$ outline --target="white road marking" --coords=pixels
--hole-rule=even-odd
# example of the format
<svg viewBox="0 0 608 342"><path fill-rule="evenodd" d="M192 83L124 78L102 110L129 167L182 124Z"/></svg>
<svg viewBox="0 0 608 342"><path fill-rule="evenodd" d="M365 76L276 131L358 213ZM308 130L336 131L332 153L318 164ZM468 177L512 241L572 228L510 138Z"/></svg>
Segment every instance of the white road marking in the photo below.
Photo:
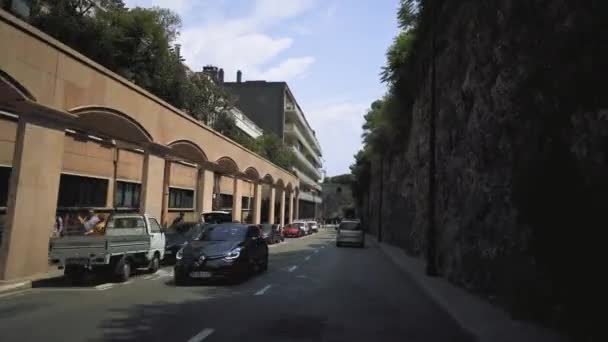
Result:
<svg viewBox="0 0 608 342"><path fill-rule="evenodd" d="M143 277L144 280L148 280L152 279L156 277L156 275L150 275Z"/></svg>
<svg viewBox="0 0 608 342"><path fill-rule="evenodd" d="M306 257L305 258L306 261L310 260L311 256L308 256Z"/></svg>
<svg viewBox="0 0 608 342"><path fill-rule="evenodd" d="M320 250L316 249L315 248L314 253L319 253L319 251Z"/></svg>
<svg viewBox="0 0 608 342"><path fill-rule="evenodd" d="M207 328L203 330L196 335L190 338L187 342L199 342L203 340L209 336L214 332L214 329L211 329Z"/></svg>
<svg viewBox="0 0 608 342"><path fill-rule="evenodd" d="M256 296L262 295L272 287L272 285L266 285L265 287L255 293Z"/></svg>
<svg viewBox="0 0 608 342"><path fill-rule="evenodd" d="M295 271L296 267L297 269L297 265L292 265L294 266L290 266L287 270L288 272L292 272Z"/></svg>
<svg viewBox="0 0 608 342"><path fill-rule="evenodd" d="M107 283L105 284L98 285L94 287L97 290L102 291L107 290L115 286L113 285L115 284Z"/></svg>

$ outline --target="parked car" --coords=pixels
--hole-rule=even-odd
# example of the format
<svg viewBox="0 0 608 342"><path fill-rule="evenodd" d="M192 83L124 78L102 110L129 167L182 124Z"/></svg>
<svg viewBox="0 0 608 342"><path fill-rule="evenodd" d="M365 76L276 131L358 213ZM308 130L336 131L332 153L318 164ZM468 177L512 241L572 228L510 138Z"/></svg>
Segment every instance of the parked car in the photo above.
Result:
<svg viewBox="0 0 608 342"><path fill-rule="evenodd" d="M303 235L308 235L312 233L311 226L308 222L304 221L295 221L291 224L297 225L303 231Z"/></svg>
<svg viewBox="0 0 608 342"><path fill-rule="evenodd" d="M165 251L165 260L174 260L177 253L188 241L199 235L202 229L206 224L198 222L185 222L174 225L165 231L166 244Z"/></svg>
<svg viewBox="0 0 608 342"><path fill-rule="evenodd" d="M315 221L309 221L311 232L315 233L319 231L319 226L317 222Z"/></svg>
<svg viewBox="0 0 608 342"><path fill-rule="evenodd" d="M302 228L304 224L300 223L293 223L291 224L286 225L283 229L283 236L286 237L300 237L306 234Z"/></svg>
<svg viewBox="0 0 608 342"><path fill-rule="evenodd" d="M357 245L362 248L364 247L365 243L365 236L361 226L360 222L356 220L343 220L339 225L337 229L336 246L339 247L345 245Z"/></svg>
<svg viewBox="0 0 608 342"><path fill-rule="evenodd" d="M239 280L256 271L265 271L268 267L268 247L265 241L261 237L261 230L259 226L236 223L226 223L222 224L213 224L205 226L201 233L189 242L176 256L177 261L174 270L174 277L176 285L186 284L194 279L204 280L215 278L223 278L231 280Z"/></svg>
<svg viewBox="0 0 608 342"><path fill-rule="evenodd" d="M201 214L202 218L202 222L212 224L227 223L231 223L232 221L232 215L230 211L211 211L209 212L205 212Z"/></svg>
<svg viewBox="0 0 608 342"><path fill-rule="evenodd" d="M284 239L283 238L281 234L280 224L263 224L261 225L262 233L262 237L267 243L268 244L272 244L280 242Z"/></svg>
<svg viewBox="0 0 608 342"><path fill-rule="evenodd" d="M131 274L133 268L145 267L152 273L156 272L159 268L165 252L165 237L157 220L147 215L133 214L113 214L108 218L103 235L67 236L51 239L49 255L52 262L64 268L65 276L76 282L81 281L88 270L96 273L111 274L115 276L121 281L127 281Z"/></svg>

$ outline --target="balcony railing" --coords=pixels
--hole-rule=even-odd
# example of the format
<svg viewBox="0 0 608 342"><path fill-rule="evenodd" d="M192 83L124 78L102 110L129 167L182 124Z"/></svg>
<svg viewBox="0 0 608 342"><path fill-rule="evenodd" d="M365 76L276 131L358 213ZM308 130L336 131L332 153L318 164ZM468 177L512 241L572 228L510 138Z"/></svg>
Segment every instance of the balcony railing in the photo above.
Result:
<svg viewBox="0 0 608 342"><path fill-rule="evenodd" d="M321 155L321 148L318 142L318 141L312 132L312 130L305 119L303 113L294 105L287 104L285 107L285 111L288 112L295 113L296 116L300 122L303 127L308 127L311 131L310 136L307 140L311 143L313 148L316 149L317 154Z"/></svg>
<svg viewBox="0 0 608 342"><path fill-rule="evenodd" d="M308 139L305 138L303 134L297 126L296 124L289 124L285 126L285 132L288 134L293 134L299 141L303 142L303 144L308 151L309 153L318 165L322 165L322 163L319 157L318 156L318 152L316 152L310 144Z"/></svg>
<svg viewBox="0 0 608 342"><path fill-rule="evenodd" d="M233 108L229 113L232 115L235 120L237 127L239 128L251 137L255 139L263 134L262 129L258 126L238 109Z"/></svg>
<svg viewBox="0 0 608 342"><path fill-rule="evenodd" d="M296 168L292 169L296 175L300 180L301 184L302 184L307 187L315 189L319 191L323 190L322 189L321 185L316 181L315 180Z"/></svg>
<svg viewBox="0 0 608 342"><path fill-rule="evenodd" d="M321 179L322 175L319 169L312 164L301 151L298 150L295 146L291 146L291 147L295 154L297 159L304 167L303 169L306 169L310 174L314 175L317 179Z"/></svg>
<svg viewBox="0 0 608 342"><path fill-rule="evenodd" d="M309 192L300 192L299 195L300 200L301 200L318 203L322 203L322 197L317 194L313 194Z"/></svg>

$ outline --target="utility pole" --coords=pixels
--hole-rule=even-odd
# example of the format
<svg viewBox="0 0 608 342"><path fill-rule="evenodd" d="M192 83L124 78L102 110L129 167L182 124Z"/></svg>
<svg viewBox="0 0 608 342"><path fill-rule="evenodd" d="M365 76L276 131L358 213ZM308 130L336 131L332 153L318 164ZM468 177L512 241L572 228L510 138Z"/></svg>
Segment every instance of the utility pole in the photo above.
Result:
<svg viewBox="0 0 608 342"><path fill-rule="evenodd" d="M429 0L432 21L431 24L431 100L430 108L429 137L429 180L428 189L429 193L428 200L428 218L427 241L427 257L426 274L430 276L437 276L438 272L436 262L436 222L435 218L436 214L436 165L435 161L436 155L436 117L437 113L436 98L436 7L437 0Z"/></svg>

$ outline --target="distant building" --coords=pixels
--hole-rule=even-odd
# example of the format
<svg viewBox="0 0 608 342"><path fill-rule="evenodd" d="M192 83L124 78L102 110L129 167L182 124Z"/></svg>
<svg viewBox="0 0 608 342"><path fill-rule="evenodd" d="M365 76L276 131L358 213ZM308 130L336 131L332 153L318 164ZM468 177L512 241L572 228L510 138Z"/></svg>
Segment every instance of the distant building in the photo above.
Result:
<svg viewBox="0 0 608 342"><path fill-rule="evenodd" d="M320 216L320 206L322 202L321 186L319 182L323 177L321 172L322 164L321 158L322 152L314 131L308 122L303 112L286 82L248 81L242 82L242 73L238 70L236 82L224 82L224 87L236 96L236 105L245 112L247 116L265 131L274 133L293 149L296 159L296 165L292 170L300 180L300 217L306 217L311 218Z"/></svg>
<svg viewBox="0 0 608 342"><path fill-rule="evenodd" d="M323 191L323 218L330 220L337 218L355 218L355 205L351 187L352 180L347 175L330 178L329 176L322 185Z"/></svg>

